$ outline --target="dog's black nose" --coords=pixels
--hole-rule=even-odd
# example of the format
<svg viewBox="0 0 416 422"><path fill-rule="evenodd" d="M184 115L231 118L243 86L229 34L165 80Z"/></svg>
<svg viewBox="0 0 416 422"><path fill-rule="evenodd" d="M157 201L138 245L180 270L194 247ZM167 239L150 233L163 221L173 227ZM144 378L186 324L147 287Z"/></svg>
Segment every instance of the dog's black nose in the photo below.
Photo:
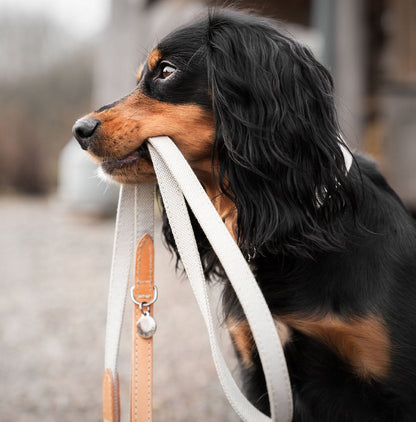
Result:
<svg viewBox="0 0 416 422"><path fill-rule="evenodd" d="M78 141L83 150L87 150L92 141L93 135L100 123L99 121L92 118L83 118L78 120L77 120L72 129L72 132L74 136Z"/></svg>

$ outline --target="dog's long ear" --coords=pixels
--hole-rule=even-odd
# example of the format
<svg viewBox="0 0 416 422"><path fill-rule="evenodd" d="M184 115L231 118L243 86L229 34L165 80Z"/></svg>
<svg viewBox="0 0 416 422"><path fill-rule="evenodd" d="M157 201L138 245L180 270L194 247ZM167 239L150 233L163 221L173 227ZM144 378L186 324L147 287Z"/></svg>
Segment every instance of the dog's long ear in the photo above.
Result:
<svg viewBox="0 0 416 422"><path fill-rule="evenodd" d="M207 62L209 86L213 99L213 106L216 122L216 151L219 162L219 182L221 189L233 199L238 211L238 239L241 248L251 250L291 248L298 249L299 244L308 244L312 249L330 243L331 235L326 227L343 208L348 198L348 185L345 165L340 145L340 133L334 104L332 79L324 67L316 61L310 51L277 31L270 23L231 12L232 17L222 12L213 14L209 17Z"/></svg>

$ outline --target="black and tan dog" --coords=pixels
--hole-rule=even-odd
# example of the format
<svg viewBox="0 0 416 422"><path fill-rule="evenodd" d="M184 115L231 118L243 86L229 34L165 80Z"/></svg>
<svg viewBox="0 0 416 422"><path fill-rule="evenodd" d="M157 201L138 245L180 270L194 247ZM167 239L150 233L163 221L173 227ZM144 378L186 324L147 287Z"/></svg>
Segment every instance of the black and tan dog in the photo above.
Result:
<svg viewBox="0 0 416 422"><path fill-rule="evenodd" d="M216 11L198 22L179 29L161 41L138 74L137 88L128 96L77 121L73 133L83 148L100 163L104 173L117 182L134 184L154 180L155 176L145 142L148 137L166 135L172 138L194 170L242 251L249 258L259 285L274 316L285 351L294 395L294 421L334 422L339 421L416 421L416 231L414 221L371 161L356 155L348 172L341 148L342 142L334 104L332 79L324 67L315 60L310 51L277 30L274 23L262 18L231 11ZM224 306L228 327L238 355L248 397L260 409L268 413L269 405L261 366L245 316L204 235L194 223L207 275L224 277ZM171 248L176 249L166 220L164 234Z"/></svg>

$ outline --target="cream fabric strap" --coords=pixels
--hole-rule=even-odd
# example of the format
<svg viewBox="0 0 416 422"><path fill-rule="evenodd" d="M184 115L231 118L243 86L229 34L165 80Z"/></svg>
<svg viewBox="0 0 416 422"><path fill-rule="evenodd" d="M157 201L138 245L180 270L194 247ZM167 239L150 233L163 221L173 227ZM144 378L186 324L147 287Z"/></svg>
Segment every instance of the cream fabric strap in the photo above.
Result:
<svg viewBox="0 0 416 422"><path fill-rule="evenodd" d="M243 421L254 422L276 421L283 422L291 421L292 415L292 399L289 378L283 353L273 319L257 284L244 258L188 164L172 141L168 137L149 138L149 148L166 210L180 255L207 327L214 361L222 387L231 405ZM195 215L221 262L240 301L250 325L260 356L265 375L271 407L271 417L262 414L245 398L235 382L224 360L217 341L208 298L207 287L204 277L195 239L190 222L185 199ZM134 247L143 233L152 233L153 205L154 186L149 185L134 186L122 186L118 214L109 305L106 347L106 383L111 385L111 404L107 404L107 411L116 418L110 421L118 422L119 403L117 386L118 378L116 369L119 338L125 298ZM344 155L347 171L352 163L352 157L346 148L340 146ZM111 304L118 301L117 307Z"/></svg>
<svg viewBox="0 0 416 422"><path fill-rule="evenodd" d="M134 284L131 291L131 297L134 303L133 308L132 339L131 379L130 394L130 422L152 422L153 396L153 338L156 328L156 323L153 317L153 306L152 302L157 299L157 294L154 285L154 247L152 238L146 232L139 241L136 252Z"/></svg>
<svg viewBox="0 0 416 422"><path fill-rule="evenodd" d="M129 281L133 279L133 273L135 257L135 248L142 236L146 234L153 238L154 184L145 184L137 186L121 185L117 214L110 283L107 312L107 320L105 346L105 372L103 382L103 422L120 422L120 415L119 386L117 368L120 338L124 312L125 302Z"/></svg>
<svg viewBox="0 0 416 422"><path fill-rule="evenodd" d="M263 296L243 256L190 167L174 143L168 137L149 138L149 148L165 207L181 258L207 327L214 361L221 384L231 405L243 421L259 422L272 420L282 422L290 421L292 414L292 398L289 378L283 352L274 322ZM216 338L209 304L206 284L184 197L195 215L223 266L243 308L250 325L259 353L265 375L271 410L271 419L260 412L246 399L236 384L224 360Z"/></svg>
<svg viewBox="0 0 416 422"><path fill-rule="evenodd" d="M149 148L166 210L180 255L207 327L214 361L222 387L231 405L243 421L254 422L264 422L268 421L289 422L292 417L292 398L289 378L283 352L272 317L256 282L247 264L191 169L173 142L168 137L149 138ZM208 297L207 288L194 236L185 202L185 198L219 258L240 301L250 325L258 349L265 375L271 407L271 419L259 412L243 395L236 384L224 360L216 338ZM106 341L104 388L104 422L120 422L120 408L117 367L118 352L126 292L132 274L134 247L142 236L146 234L153 236L153 208L154 186L150 185L121 186L117 219L108 307ZM352 157L348 150L341 145L347 170L351 167ZM147 365L145 356L142 364ZM147 420L151 421L151 412Z"/></svg>

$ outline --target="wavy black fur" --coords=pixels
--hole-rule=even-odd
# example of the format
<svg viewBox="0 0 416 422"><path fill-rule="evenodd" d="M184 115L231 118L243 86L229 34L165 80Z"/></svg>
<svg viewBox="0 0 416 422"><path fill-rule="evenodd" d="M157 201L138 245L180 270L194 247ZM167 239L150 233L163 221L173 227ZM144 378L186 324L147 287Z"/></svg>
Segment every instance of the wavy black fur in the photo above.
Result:
<svg viewBox="0 0 416 422"><path fill-rule="evenodd" d="M313 56L309 50L277 30L274 23L266 19L230 11L217 11L197 23L177 30L160 43L159 50L184 58L193 96L189 101L211 109L215 115L216 135L213 156L218 159L219 168L213 167L221 190L233 200L237 208L238 244L244 253L253 257L251 261L257 280L274 315L324 316L330 314L348 322L370 314L381 318L388 334L390 361L386 376L361 378L341 356L316 339L293 328L285 350L294 396L294 422L377 421L416 421L416 247L416 231L414 222L399 199L372 163L364 157L356 156L348 175L340 148L340 130L334 105L333 84L330 74ZM226 278L198 224L193 221L207 276L215 274L224 279L224 309L227 317L244 321L244 315ZM245 387L250 400L261 410L268 412L269 406L261 366L254 347L251 354L254 365L249 367L242 365ZM168 223L165 218L164 233L169 246L176 250ZM186 98L169 97L170 102L187 102Z"/></svg>
<svg viewBox="0 0 416 422"><path fill-rule="evenodd" d="M266 21L254 21L244 15L231 21L227 15L223 16L214 15L209 19L207 62L209 88L212 93L217 129L216 148L220 163L219 180L222 190L230 195L238 209L238 238L240 245L248 250L293 251L299 255L340 243L333 231L334 216L341 212L346 203L353 203L353 195L339 146L340 134L334 104L332 79L327 70L316 61L308 49L278 32ZM317 201L324 201L324 206L317 208ZM323 200L330 195L331 201Z"/></svg>

